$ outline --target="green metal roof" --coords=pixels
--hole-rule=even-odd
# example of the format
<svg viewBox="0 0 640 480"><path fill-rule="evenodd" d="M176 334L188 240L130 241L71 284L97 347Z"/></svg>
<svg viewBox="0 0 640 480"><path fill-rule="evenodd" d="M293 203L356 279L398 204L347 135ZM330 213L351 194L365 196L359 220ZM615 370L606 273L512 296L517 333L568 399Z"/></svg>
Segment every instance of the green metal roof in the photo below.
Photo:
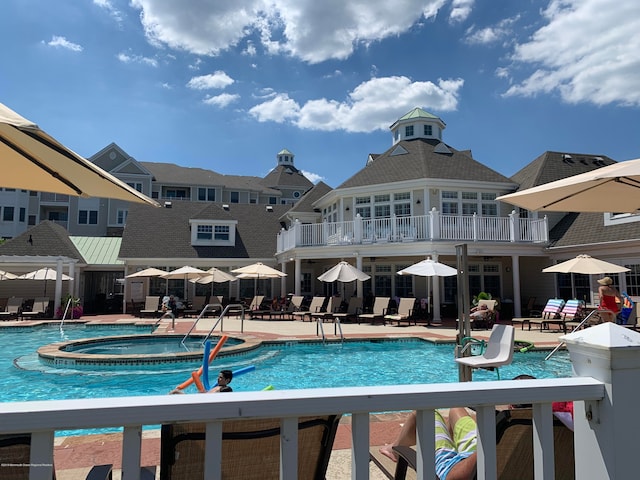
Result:
<svg viewBox="0 0 640 480"><path fill-rule="evenodd" d="M70 239L76 247L83 257L88 265L108 265L123 264L124 262L118 259L122 238L120 237L99 237L77 236L69 236Z"/></svg>
<svg viewBox="0 0 640 480"><path fill-rule="evenodd" d="M440 118L420 108L417 107L412 110L404 115L398 120L403 120L417 118L425 118L438 119Z"/></svg>

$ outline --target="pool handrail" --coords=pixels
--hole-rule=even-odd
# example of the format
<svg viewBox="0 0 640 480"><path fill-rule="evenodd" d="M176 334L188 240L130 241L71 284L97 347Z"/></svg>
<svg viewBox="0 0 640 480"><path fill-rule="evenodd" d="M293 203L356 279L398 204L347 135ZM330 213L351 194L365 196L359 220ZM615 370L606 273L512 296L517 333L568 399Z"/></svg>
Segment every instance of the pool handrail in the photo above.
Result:
<svg viewBox="0 0 640 480"><path fill-rule="evenodd" d="M241 332L243 332L244 312L244 305L240 304L228 304L223 310L211 329L202 342L203 345L210 337L213 331L219 323L221 326L221 331L223 330L222 326L222 322L225 315L231 308L239 308L241 312ZM193 331L200 320L208 311L210 307L220 307L220 303L206 304L190 328L181 341L183 345L189 336Z"/></svg>
<svg viewBox="0 0 640 480"><path fill-rule="evenodd" d="M153 333L154 330L159 326L160 322L168 316L171 318L172 322L172 329L175 329L175 316L172 311L167 311L162 314L155 323L152 327L151 332Z"/></svg>

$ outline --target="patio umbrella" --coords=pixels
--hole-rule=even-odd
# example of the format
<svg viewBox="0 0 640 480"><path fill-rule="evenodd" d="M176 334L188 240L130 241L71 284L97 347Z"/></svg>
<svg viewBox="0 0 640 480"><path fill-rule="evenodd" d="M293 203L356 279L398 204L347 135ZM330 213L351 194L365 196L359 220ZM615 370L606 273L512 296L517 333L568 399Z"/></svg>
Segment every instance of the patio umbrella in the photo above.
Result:
<svg viewBox="0 0 640 480"><path fill-rule="evenodd" d="M0 157L4 166L0 184L5 187L57 193L85 197L97 197L117 199L159 206L157 202L149 198L69 149L42 130L34 123L24 118L4 105L0 103Z"/></svg>
<svg viewBox="0 0 640 480"><path fill-rule="evenodd" d="M150 277L161 276L166 275L166 271L151 267L151 268L144 269L140 271L127 275L126 278Z"/></svg>
<svg viewBox="0 0 640 480"><path fill-rule="evenodd" d="M4 280L8 280L17 278L17 275L12 274L12 273L1 270L0 271L0 281Z"/></svg>
<svg viewBox="0 0 640 480"><path fill-rule="evenodd" d="M17 279L26 280L44 280L44 296L46 296L46 288L48 280L57 280L58 278L56 269L53 269L49 267L45 267L19 276L18 275ZM61 273L60 279L64 281L69 280L73 280L73 278L63 273Z"/></svg>
<svg viewBox="0 0 640 480"><path fill-rule="evenodd" d="M457 275L457 269L435 261L429 258L421 261L397 272L398 275L414 275L427 277L427 293L430 294L430 289L431 277L438 276L450 276ZM430 320L429 316L430 312L430 302L427 302L427 314L429 319L428 321L430 325Z"/></svg>
<svg viewBox="0 0 640 480"><path fill-rule="evenodd" d="M546 273L573 273L595 275L595 274L618 273L628 272L630 269L622 266L597 259L585 254L581 254L574 258L566 261L543 269L542 271Z"/></svg>
<svg viewBox="0 0 640 480"><path fill-rule="evenodd" d="M187 280L202 277L207 275L206 271L194 267L188 266L184 266L170 272L164 272L160 277L168 279L184 279L185 281L184 289L185 293L185 304L188 296L187 285Z"/></svg>
<svg viewBox="0 0 640 480"><path fill-rule="evenodd" d="M266 265L261 262L256 262L256 263L232 270L232 273L237 273L236 278L251 278L255 279L254 284L254 296L257 294L257 283L259 279L278 278L287 276L287 274Z"/></svg>
<svg viewBox="0 0 640 480"><path fill-rule="evenodd" d="M630 213L640 210L640 158L610 165L587 172L499 197L496 199L530 210L540 210L570 212L607 212Z"/></svg>
<svg viewBox="0 0 640 480"><path fill-rule="evenodd" d="M318 277L318 280L329 283L339 281L343 283L343 298L344 296L344 283L352 282L357 280L361 281L365 281L371 278L370 276L345 261L341 261Z"/></svg>
<svg viewBox="0 0 640 480"><path fill-rule="evenodd" d="M218 269L213 267L206 271L208 275L190 280L193 283L207 284L211 284L211 295L215 294L214 293L214 283L222 283L239 280L234 276L224 271Z"/></svg>

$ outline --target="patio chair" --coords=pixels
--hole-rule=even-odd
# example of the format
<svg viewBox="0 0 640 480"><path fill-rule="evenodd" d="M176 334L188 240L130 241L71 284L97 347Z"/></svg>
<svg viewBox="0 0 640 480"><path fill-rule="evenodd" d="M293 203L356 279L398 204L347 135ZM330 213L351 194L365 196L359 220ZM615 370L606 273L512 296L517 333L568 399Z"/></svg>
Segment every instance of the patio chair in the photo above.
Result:
<svg viewBox="0 0 640 480"><path fill-rule="evenodd" d="M29 480L30 476L30 456L31 434L13 434L11 435L0 435L0 478L3 480ZM87 480L99 480L101 479L112 480L111 465L99 465L92 468ZM55 470L52 477L55 480Z"/></svg>
<svg viewBox="0 0 640 480"><path fill-rule="evenodd" d="M160 296L147 296L145 300L145 305L143 309L141 309L139 313L141 317L149 316L154 317L161 313L161 310L159 310L160 300Z"/></svg>
<svg viewBox="0 0 640 480"><path fill-rule="evenodd" d="M478 301L477 310L470 314L470 325L471 329L482 329L480 328L488 329L492 328L496 320L497 316L496 310L497 300L494 299L490 300L483 299Z"/></svg>
<svg viewBox="0 0 640 480"><path fill-rule="evenodd" d="M498 367L511 364L513 360L514 349L515 331L514 327L510 325L500 324L494 324L484 352L480 355L456 358L457 363L474 368L479 368L492 370L496 369L499 377Z"/></svg>
<svg viewBox="0 0 640 480"><path fill-rule="evenodd" d="M584 302L581 300L573 299L566 302L559 314L559 318L549 318L542 323L542 329L549 329L552 324L558 325L562 329L564 334L566 334L568 325L578 325L580 320L583 318L583 312Z"/></svg>
<svg viewBox="0 0 640 480"><path fill-rule="evenodd" d="M9 320L17 318L19 316L23 302L23 298L19 297L10 297L7 302L6 310L0 313L0 319L5 320Z"/></svg>
<svg viewBox="0 0 640 480"><path fill-rule="evenodd" d="M251 480L280 479L280 419L245 419L223 421L221 464L221 478ZM205 445L205 424L200 423L162 425L159 480L184 479L204 479ZM298 427L298 479L324 480L339 421L341 415L327 415L315 417L300 417ZM141 469L141 480L156 479L155 467Z"/></svg>
<svg viewBox="0 0 640 480"><path fill-rule="evenodd" d="M312 320L316 320L320 319L322 320L329 319L333 319L333 313L339 312L342 301L342 297L334 295L329 298L326 309L323 310L325 311L313 312L310 314Z"/></svg>
<svg viewBox="0 0 640 480"><path fill-rule="evenodd" d="M496 412L496 434L497 480L533 480L534 476L533 449L533 434L532 411L529 407ZM553 422L555 478L571 480L575 478L574 433L559 420L554 418ZM405 446L392 447L398 457L398 464L387 463L385 458L372 448L370 452L370 458L390 480L416 479L416 472L417 456L414 448Z"/></svg>
<svg viewBox="0 0 640 480"><path fill-rule="evenodd" d="M360 297L350 297L348 305L346 312L333 312L332 316L334 320L338 320L342 323L354 319L356 319L359 314L362 313L362 307L363 299Z"/></svg>
<svg viewBox="0 0 640 480"><path fill-rule="evenodd" d="M22 319L29 318L38 318L45 317L47 313L49 305L49 297L40 297L35 299L29 311L21 311L20 315Z"/></svg>
<svg viewBox="0 0 640 480"><path fill-rule="evenodd" d="M292 314L295 319L301 318L304 322L307 316L311 319L311 314L314 313L319 312L324 304L326 297L322 296L314 296L311 301L308 309L294 312Z"/></svg>
<svg viewBox="0 0 640 480"><path fill-rule="evenodd" d="M385 321L389 320L391 323L395 321L399 326L402 322L406 322L410 325L412 320L413 314L413 310L415 303L415 298L403 297L405 298L400 298L399 304L397 308L397 312L394 314L388 314L384 316ZM414 318L414 324L417 324Z"/></svg>
<svg viewBox="0 0 640 480"><path fill-rule="evenodd" d="M373 307L371 313L362 313L357 316L357 321L359 325L363 319L366 322L374 324L377 320L381 320L383 325L387 324L386 323L384 318L387 313L390 297L376 297L374 301Z"/></svg>
<svg viewBox="0 0 640 480"><path fill-rule="evenodd" d="M548 321L555 319L560 318L561 312L566 302L562 299L554 298L548 300L542 312L541 317L537 318L529 318L528 321L529 330L531 330L531 324L538 325L542 331L548 325Z"/></svg>

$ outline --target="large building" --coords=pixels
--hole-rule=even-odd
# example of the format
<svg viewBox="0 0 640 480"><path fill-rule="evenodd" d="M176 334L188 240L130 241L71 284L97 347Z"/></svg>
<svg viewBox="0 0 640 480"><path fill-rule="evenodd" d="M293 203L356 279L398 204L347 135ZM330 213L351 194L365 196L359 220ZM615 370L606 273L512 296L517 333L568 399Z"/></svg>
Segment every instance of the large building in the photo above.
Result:
<svg viewBox="0 0 640 480"><path fill-rule="evenodd" d="M117 268L122 276L150 266L171 269L185 265L207 268L213 266L229 270L257 261L276 265L288 275L284 279L236 282L219 286L216 293L231 297L247 297L258 287L267 296L292 293L307 295L335 293L398 297L410 295L431 300L434 316L456 316L457 287L455 277L427 279L396 275L399 270L427 257L455 266L462 244L467 252L471 294L487 292L501 300L503 316L519 315L531 299L539 304L556 295L596 302L594 279L587 276L542 274L544 267L584 252L629 267L632 272L615 277L617 286L633 295L640 295L640 225L633 214L549 214L525 211L497 201L497 196L615 163L605 155L568 152L545 152L509 179L473 158L470 150L459 150L445 142L443 120L417 107L391 124L391 147L385 152L363 158L363 168L334 189L321 182L314 186L293 165L293 154L284 149L277 154L277 167L264 178L222 175L212 171L147 162L137 162L112 143L90 159L165 206L162 210L97 199L93 211L83 199L67 199L67 220L73 216L73 225L64 226L74 235L116 235L123 230ZM342 259L372 275L366 283L342 286L321 283L316 277ZM162 293L169 287L178 294L202 294L202 287L175 280L169 285L158 279L146 279L134 289L127 281L122 292L126 301L140 292ZM52 206L42 206L42 194L23 193L40 199L38 220L61 221L47 216ZM0 247L0 255L18 255L13 240ZM94 293L85 284L75 288L87 302ZM94 268L85 260L76 262L81 271ZM95 216L95 234L83 228Z"/></svg>

